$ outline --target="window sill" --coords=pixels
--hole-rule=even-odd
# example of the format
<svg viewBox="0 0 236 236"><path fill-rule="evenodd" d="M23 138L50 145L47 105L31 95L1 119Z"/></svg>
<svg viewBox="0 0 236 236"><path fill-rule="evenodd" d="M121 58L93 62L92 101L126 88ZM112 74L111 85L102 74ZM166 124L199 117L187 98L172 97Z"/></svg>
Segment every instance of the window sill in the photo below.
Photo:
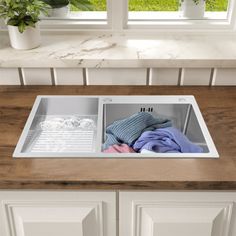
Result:
<svg viewBox="0 0 236 236"><path fill-rule="evenodd" d="M49 29L56 30L71 30L80 29L84 30L99 29L108 29L107 12L103 11L97 12L70 12L68 16L63 18L49 17L45 17L41 19L41 29L45 29L45 30Z"/></svg>
<svg viewBox="0 0 236 236"><path fill-rule="evenodd" d="M144 21L167 20L178 20L176 21L183 20L192 20L190 19L181 17L181 12L176 11L172 12L168 11L170 12L162 11L163 12L148 11L142 11L136 12L133 11L129 12L129 21L144 20ZM227 18L227 12L205 12L205 16L203 19L199 19L199 21L210 20L226 20Z"/></svg>
<svg viewBox="0 0 236 236"><path fill-rule="evenodd" d="M129 19L128 24L124 26L124 30L131 29L154 29L172 29L170 28L179 29L191 29L194 25L194 29L229 29L231 26L227 19L227 12L206 12L204 19L194 20L180 17L180 12L129 12ZM102 11L100 12L71 12L69 16L63 19L51 17L43 18L41 23L42 29L95 29L111 29L111 25L107 17L107 12Z"/></svg>
<svg viewBox="0 0 236 236"><path fill-rule="evenodd" d="M40 47L32 50L14 50L9 45L9 40L8 35L0 34L0 67L37 67L56 68L60 67L81 68L146 68L152 67L181 68L209 68L213 67L217 68L226 67L231 68L236 66L236 47L235 49L236 36L219 35L215 36L192 35L176 34L154 36L133 36L115 35L100 33L93 34L79 33L70 33L66 34L54 33L53 35L49 33L43 33L42 38L42 43Z"/></svg>
<svg viewBox="0 0 236 236"><path fill-rule="evenodd" d="M194 30L192 31L199 30L222 30L231 29L232 27L229 21L227 16L227 12L206 12L204 19L194 19L184 18L180 16L180 12L159 12L158 14L155 12L129 12L129 19L128 23L126 27L128 29L162 29L169 30L167 29L180 30Z"/></svg>

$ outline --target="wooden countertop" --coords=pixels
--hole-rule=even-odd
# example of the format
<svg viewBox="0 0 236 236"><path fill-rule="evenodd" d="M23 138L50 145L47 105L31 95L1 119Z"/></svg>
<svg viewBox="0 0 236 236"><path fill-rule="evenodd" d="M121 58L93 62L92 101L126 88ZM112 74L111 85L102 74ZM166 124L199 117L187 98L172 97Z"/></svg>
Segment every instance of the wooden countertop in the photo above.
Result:
<svg viewBox="0 0 236 236"><path fill-rule="evenodd" d="M154 86L150 87L140 86L90 86L86 87L78 86L61 86L56 87L48 86L31 86L27 87L13 86L0 86L0 189L107 189L111 190L120 189L135 189L139 190L143 189L164 190L236 190L236 87L158 87ZM182 159L172 160L163 159L147 160L139 159L133 160L101 159L103 160L95 159L90 160L82 159L13 159L12 154L30 111L36 96L39 95L109 95L194 95L199 105L216 146L220 155L220 159L190 159L186 160Z"/></svg>

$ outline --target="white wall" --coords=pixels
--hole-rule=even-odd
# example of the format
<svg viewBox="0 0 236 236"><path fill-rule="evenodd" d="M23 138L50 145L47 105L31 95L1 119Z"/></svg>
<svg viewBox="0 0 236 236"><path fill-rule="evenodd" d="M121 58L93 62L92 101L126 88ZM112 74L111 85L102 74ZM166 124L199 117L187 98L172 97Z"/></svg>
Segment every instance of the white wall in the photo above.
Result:
<svg viewBox="0 0 236 236"><path fill-rule="evenodd" d="M149 69L141 68L136 69L132 68L129 69L125 68L114 68L96 69L90 68L86 69L74 68L57 68L53 69L47 68L9 68L0 68L0 85L17 85L21 84L26 85L147 85L187 85L211 85L219 86L223 85L228 86L236 85L236 68L225 69L223 68L176 68L153 68Z"/></svg>

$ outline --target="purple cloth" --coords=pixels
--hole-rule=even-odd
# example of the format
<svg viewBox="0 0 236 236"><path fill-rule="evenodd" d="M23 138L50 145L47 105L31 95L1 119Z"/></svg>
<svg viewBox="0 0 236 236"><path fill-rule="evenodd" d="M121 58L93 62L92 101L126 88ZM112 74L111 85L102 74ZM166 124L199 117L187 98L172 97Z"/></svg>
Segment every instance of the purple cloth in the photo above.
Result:
<svg viewBox="0 0 236 236"><path fill-rule="evenodd" d="M139 152L143 150L144 149L155 152L160 153L200 153L204 150L202 148L194 144L188 140L188 138L177 129L173 127L169 127L167 128L160 128L153 131L147 131L142 134L134 144L133 147L134 150Z"/></svg>

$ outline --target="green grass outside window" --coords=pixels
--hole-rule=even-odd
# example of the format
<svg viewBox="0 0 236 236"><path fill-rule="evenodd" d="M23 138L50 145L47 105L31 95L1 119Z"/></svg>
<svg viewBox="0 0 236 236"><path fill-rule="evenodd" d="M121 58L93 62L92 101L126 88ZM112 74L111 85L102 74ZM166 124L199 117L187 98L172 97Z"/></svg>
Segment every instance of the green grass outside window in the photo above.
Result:
<svg viewBox="0 0 236 236"><path fill-rule="evenodd" d="M179 0L129 0L129 11L178 11ZM215 2L211 3L212 4L207 3L206 10L209 11L227 11L228 1L229 0L212 0ZM106 11L106 0L91 0L91 4L92 3L94 7L94 11ZM115 1L120 1L118 0L112 0Z"/></svg>

